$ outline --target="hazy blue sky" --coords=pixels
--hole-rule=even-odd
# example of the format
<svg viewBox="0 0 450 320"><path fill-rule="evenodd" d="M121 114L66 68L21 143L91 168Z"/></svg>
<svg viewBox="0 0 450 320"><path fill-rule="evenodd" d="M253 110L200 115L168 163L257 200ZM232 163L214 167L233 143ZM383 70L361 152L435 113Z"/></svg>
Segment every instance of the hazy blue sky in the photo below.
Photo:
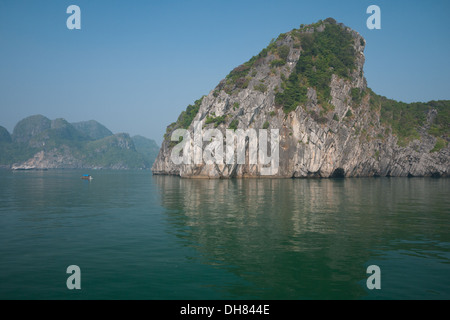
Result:
<svg viewBox="0 0 450 320"><path fill-rule="evenodd" d="M305 24L332 17L357 31L365 37L367 43L365 73L369 86L377 93L406 102L439 99L450 99L449 21L450 1L364 1L240 0L129 1L121 0L52 0L0 0L0 124L12 132L14 125L24 117L35 114L42 114L52 119L62 117L71 122L94 119L102 123L114 132L125 132L147 136L160 142L167 125L176 120L179 114L189 104L214 88L232 69L255 55L279 34ZM370 30L366 28L367 6L375 4L381 8L381 30ZM67 30L67 7L73 3L81 8L81 30Z"/></svg>

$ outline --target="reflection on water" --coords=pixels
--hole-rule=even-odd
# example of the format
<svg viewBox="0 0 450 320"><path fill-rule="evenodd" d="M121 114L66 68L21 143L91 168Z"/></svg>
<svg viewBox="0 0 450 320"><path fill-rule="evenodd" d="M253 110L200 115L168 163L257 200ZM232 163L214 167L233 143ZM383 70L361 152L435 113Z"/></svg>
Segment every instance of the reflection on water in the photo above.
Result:
<svg viewBox="0 0 450 320"><path fill-rule="evenodd" d="M194 180L163 176L153 176L147 171L95 171L91 182L79 179L84 171L68 170L15 172L0 170L0 299L301 299L417 299L450 299L449 277L450 247L449 231L450 179L390 178L298 180L266 179ZM82 291L74 292L66 288L66 267L73 264L80 266L82 274ZM381 268L381 291L366 290L366 267L373 264Z"/></svg>
<svg viewBox="0 0 450 320"><path fill-rule="evenodd" d="M162 205L166 208L172 231L189 246L194 247L201 253L203 263L224 268L245 280L246 286L228 288L237 295L247 293L257 298L277 299L386 297L390 298L416 296L436 298L450 297L450 284L447 276L449 257L449 234L448 199L449 181L444 179L367 179L313 180L249 179L227 180L193 180L158 176L153 178L159 186ZM371 264L378 264L383 272L383 291L374 293L365 289L366 267ZM430 284L424 278L429 260L433 260L441 276ZM401 269L394 278L388 271L396 264ZM395 291L400 287L408 288L401 294ZM419 283L410 277L421 274ZM401 271L414 271L409 275ZM418 258L422 263L411 259Z"/></svg>

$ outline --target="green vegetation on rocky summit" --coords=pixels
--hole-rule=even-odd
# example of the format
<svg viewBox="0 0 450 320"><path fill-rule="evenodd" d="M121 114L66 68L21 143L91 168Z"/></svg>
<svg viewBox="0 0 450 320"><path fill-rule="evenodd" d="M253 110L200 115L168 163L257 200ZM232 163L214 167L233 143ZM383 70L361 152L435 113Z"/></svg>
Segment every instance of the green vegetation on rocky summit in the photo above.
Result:
<svg viewBox="0 0 450 320"><path fill-rule="evenodd" d="M335 74L342 78L349 78L351 72L355 67L355 53L353 47L353 39L351 34L343 27L332 22L325 24L325 29L321 32L308 33L299 31L292 32L300 41L302 52L293 72L290 74L289 78L283 81L282 86L283 91L276 94L275 101L278 105L282 106L286 114L294 110L298 105L306 102L307 87L311 87L316 90L319 103L323 106L327 105L330 98L330 85L332 74Z"/></svg>
<svg viewBox="0 0 450 320"><path fill-rule="evenodd" d="M282 76L283 80L281 87L281 91L276 94L276 104L282 107L287 114L299 105L306 102L307 87L315 88L319 101L325 109L328 105L330 97L330 83L332 74L336 74L342 78L348 78L355 67L355 54L353 46L353 36L344 26L338 25L334 19L329 18L324 21L292 30L291 34L295 40L293 47L301 48L302 52L294 70L287 79ZM291 48L286 45L277 45L277 42L283 40L288 34L281 34L276 40L272 40L269 45L258 54L243 64L233 69L218 86L215 92L216 96L220 90L224 90L227 94L232 94L235 90L246 89L252 77L251 68L261 65L270 52L278 57L270 62L272 69L286 65ZM308 33L309 28L317 28L324 25L324 31ZM264 92L268 89L259 83L253 89Z"/></svg>
<svg viewBox="0 0 450 320"><path fill-rule="evenodd" d="M392 129L392 133L398 136L399 146L405 146L414 139L420 139L420 134L419 129L425 126L427 119L427 114L432 110L436 110L436 115L427 131L431 135L437 138L437 151L447 145L446 139L450 139L450 100L431 101L424 103L421 102L407 103L397 101L375 94L372 90L368 89L370 96L370 103L372 111L379 111L382 124L387 125Z"/></svg>

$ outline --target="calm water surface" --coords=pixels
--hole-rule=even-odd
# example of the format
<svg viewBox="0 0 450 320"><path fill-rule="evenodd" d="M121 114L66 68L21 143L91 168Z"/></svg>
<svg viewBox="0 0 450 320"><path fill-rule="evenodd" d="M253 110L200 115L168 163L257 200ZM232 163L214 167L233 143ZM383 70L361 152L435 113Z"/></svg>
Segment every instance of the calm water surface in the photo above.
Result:
<svg viewBox="0 0 450 320"><path fill-rule="evenodd" d="M450 180L425 178L380 178L327 180L276 180L272 179L224 180L190 180L173 177L153 176L147 171L53 171L15 172L0 170L0 299L450 299ZM68 290L66 268L70 265L78 265L81 270L81 290ZM374 264L381 268L381 290L368 290L366 268ZM83 173L91 173L95 178L90 182L79 179Z"/></svg>

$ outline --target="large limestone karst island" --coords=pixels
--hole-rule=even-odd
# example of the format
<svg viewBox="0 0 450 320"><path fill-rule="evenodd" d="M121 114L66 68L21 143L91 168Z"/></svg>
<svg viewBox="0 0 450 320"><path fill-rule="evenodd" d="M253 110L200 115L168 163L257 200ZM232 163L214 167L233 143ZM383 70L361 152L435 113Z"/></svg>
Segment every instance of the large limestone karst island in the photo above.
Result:
<svg viewBox="0 0 450 320"><path fill-rule="evenodd" d="M202 129L217 128L226 136L226 129L279 129L279 167L273 177L353 177L376 176L448 176L450 171L450 152L448 144L450 137L450 101L432 101L425 103L402 103L378 95L368 88L363 69L365 41L358 33L328 17L328 19L282 34L258 54L245 63L232 70L208 95L201 98L182 112L177 121L168 126L161 149L152 169L154 174L177 175L183 177L206 178L260 177L263 165L258 164L209 164L203 163L175 164L171 158L171 152L177 142L171 141L172 132L183 127L193 133L195 123L202 121Z"/></svg>

